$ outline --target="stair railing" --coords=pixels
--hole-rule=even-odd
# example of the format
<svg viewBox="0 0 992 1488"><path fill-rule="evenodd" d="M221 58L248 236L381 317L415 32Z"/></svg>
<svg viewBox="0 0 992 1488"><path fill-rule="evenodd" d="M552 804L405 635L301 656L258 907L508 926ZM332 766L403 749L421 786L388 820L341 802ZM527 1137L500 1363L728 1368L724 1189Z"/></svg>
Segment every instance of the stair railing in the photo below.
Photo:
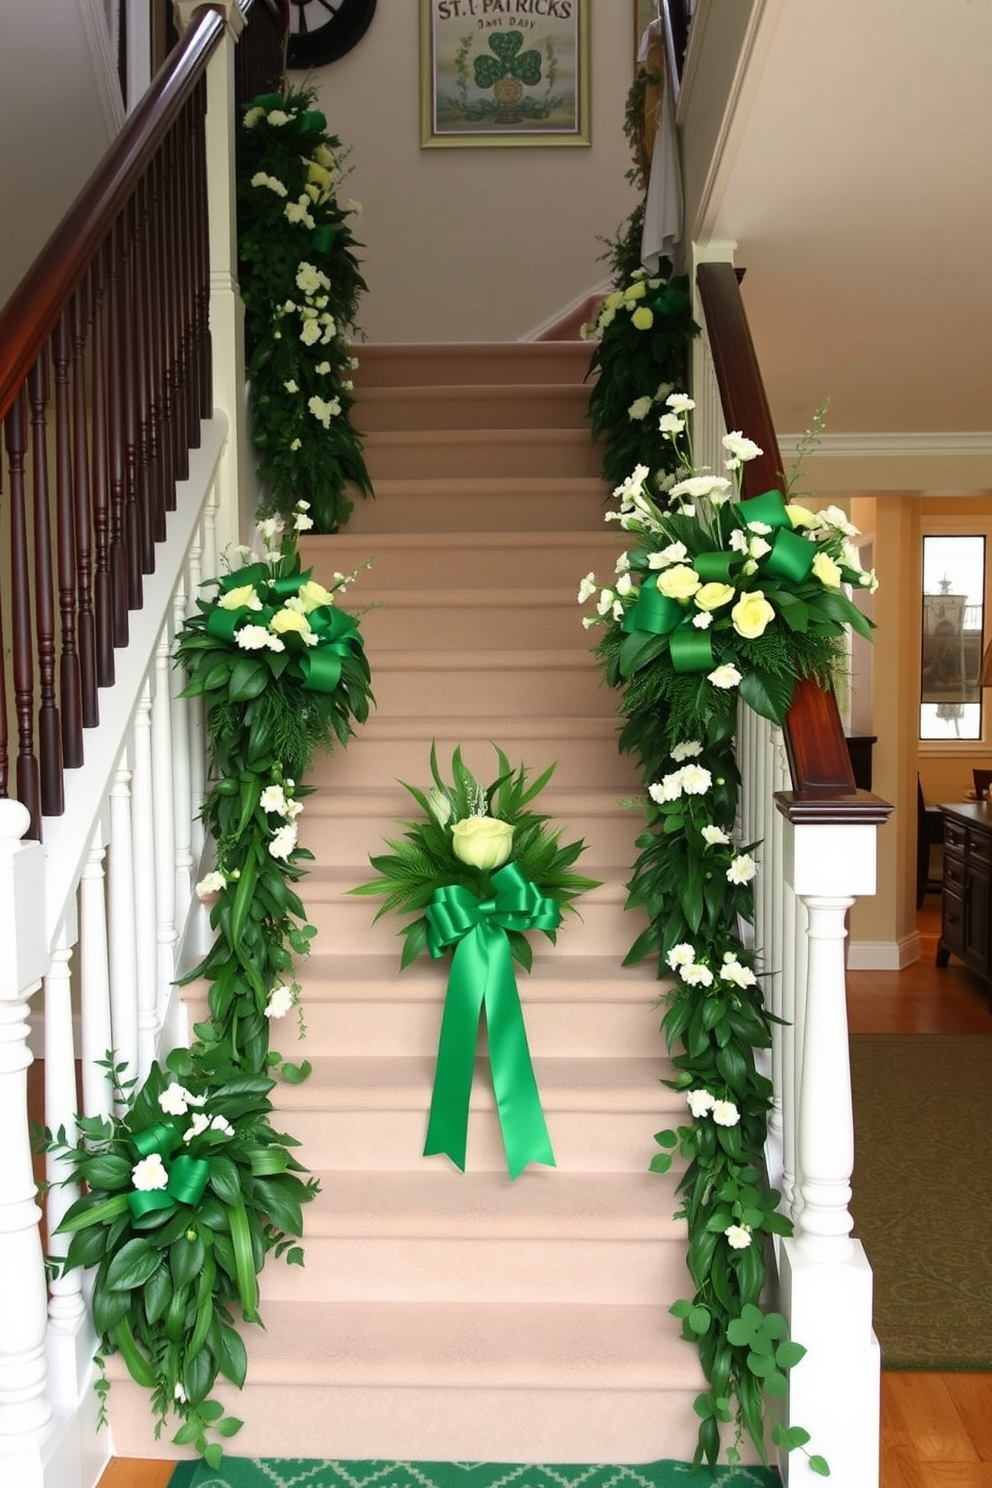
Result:
<svg viewBox="0 0 992 1488"><path fill-rule="evenodd" d="M770 1011L778 1018L767 1072L774 1085L767 1163L795 1232L776 1246L778 1303L808 1355L792 1370L785 1416L811 1432L813 1450L827 1458L835 1481L870 1486L878 1481L879 1419L879 1350L872 1329L872 1275L862 1245L851 1236L850 1189L854 1150L845 978L846 916L856 896L875 893L876 830L893 809L877 797L856 789L834 694L801 680L781 730L742 705L737 742L742 781L740 830L743 842L760 841L754 935ZM748 498L782 486L782 462L733 264L727 261L697 263L696 286L703 331L694 359L696 463L722 469L722 434L740 430L764 451L743 467L743 495ZM818 1481L797 1451L780 1465L790 1484Z"/></svg>
<svg viewBox="0 0 992 1488"><path fill-rule="evenodd" d="M76 1194L49 1154L45 1214L37 1203L27 1117L28 1074L36 1052L44 1053L44 1123L74 1140L75 1114L109 1115L111 1090L99 1062L110 1048L138 1080L158 1054L186 1040L185 1022L173 983L184 942L203 934L202 912L193 891L204 843L197 818L206 787L200 706L181 699L171 648L204 576L215 575L225 545L239 540L254 502L246 480L243 357L236 263L234 160L235 103L279 76L281 35L276 0L256 0L264 35L236 70L234 46L252 11L252 0L189 8L188 28L106 157L0 316L0 1175L0 1480L26 1488L91 1488L111 1452L106 1434L96 1436L92 1368L95 1339L80 1271L47 1285L43 1254L64 1255L65 1239L53 1233Z"/></svg>

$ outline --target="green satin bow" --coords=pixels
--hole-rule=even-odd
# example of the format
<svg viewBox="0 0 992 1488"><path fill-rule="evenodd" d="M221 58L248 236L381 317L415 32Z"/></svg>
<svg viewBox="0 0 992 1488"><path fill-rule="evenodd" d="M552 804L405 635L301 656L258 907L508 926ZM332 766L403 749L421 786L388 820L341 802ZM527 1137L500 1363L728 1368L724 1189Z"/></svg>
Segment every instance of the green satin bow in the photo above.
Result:
<svg viewBox="0 0 992 1488"><path fill-rule="evenodd" d="M450 945L454 950L442 1018L432 1099L424 1155L444 1153L464 1172L469 1111L478 1025L485 1008L493 1085L510 1176L514 1180L530 1161L556 1166L534 1076L507 931L537 929L553 932L562 920L557 902L544 896L512 863L492 874L493 897L483 900L461 885L438 888L426 910L428 950L439 958Z"/></svg>
<svg viewBox="0 0 992 1488"><path fill-rule="evenodd" d="M194 1208L203 1197L210 1174L209 1160L195 1158L184 1152L173 1158L172 1154L182 1142L182 1137L175 1127L164 1123L158 1123L133 1135L134 1147L145 1157L158 1152L169 1173L166 1188L146 1191L134 1190L127 1193L127 1202L133 1216L136 1220L153 1211L174 1209L178 1202Z"/></svg>

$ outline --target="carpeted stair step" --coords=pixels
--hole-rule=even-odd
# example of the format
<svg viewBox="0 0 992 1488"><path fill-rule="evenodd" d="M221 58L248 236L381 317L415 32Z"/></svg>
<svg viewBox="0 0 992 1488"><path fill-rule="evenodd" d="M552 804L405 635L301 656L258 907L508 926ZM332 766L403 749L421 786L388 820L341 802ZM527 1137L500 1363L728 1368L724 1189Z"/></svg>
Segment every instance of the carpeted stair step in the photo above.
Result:
<svg viewBox="0 0 992 1488"><path fill-rule="evenodd" d="M598 478L601 468L601 455L586 430L543 428L465 430L461 429L393 430L367 434L363 441L366 464L376 490L382 481L408 478L411 470L416 468L421 477L471 479L484 470L488 478L509 477L529 479L573 477Z"/></svg>
<svg viewBox="0 0 992 1488"><path fill-rule="evenodd" d="M407 532L377 531L373 536L356 528L352 519L344 532L329 536L305 536L299 548L304 566L313 569L315 577L326 582L335 571L348 573L372 559L371 568L360 575L345 604L356 611L385 590L506 585L534 588L545 585L561 587L576 596L581 576L594 569L606 583L623 548L620 533L601 525L601 513L596 518L602 530L576 531L551 531ZM576 483L566 482L562 497L570 503L574 498ZM501 514L495 508L487 512L491 521Z"/></svg>
<svg viewBox="0 0 992 1488"><path fill-rule="evenodd" d="M277 1110L285 1114L287 1128L301 1141L301 1160L314 1170L338 1169L382 1172L428 1168L450 1170L450 1160L442 1155L424 1158L423 1150L435 1065L434 1054L385 1057L379 1055L314 1057L312 1077L301 1085L280 1084L272 1094ZM685 1100L660 1083L666 1068L661 1035L655 1031L644 1043L640 1057L619 1058L534 1056L534 1068L558 1169L571 1172L644 1172L657 1149L652 1133L675 1125L685 1114ZM506 1161L486 1059L479 1058L473 1083L467 1157L467 1170L506 1172ZM648 1055L653 1043L659 1047L655 1058ZM662 1182L659 1205L666 1199Z"/></svg>
<svg viewBox="0 0 992 1488"><path fill-rule="evenodd" d="M377 461L376 451L367 451L376 493L374 498L355 497L354 510L349 518L349 533L370 542L398 527L417 534L447 533L452 530L489 532L498 520L518 532L553 533L556 528L570 526L592 530L602 518L603 502L609 491L591 468L584 468L571 475L509 472L498 477L480 460L478 449L465 439L454 454L469 465L464 473L438 471L417 475L388 475ZM573 440L573 452L580 452L578 443ZM577 579L588 570L580 568ZM425 450L434 448L425 440Z"/></svg>
<svg viewBox="0 0 992 1488"><path fill-rule="evenodd" d="M587 424L588 388L580 384L537 383L502 386L441 385L380 388L359 386L351 419L365 437L378 432L408 430L566 428L575 429Z"/></svg>
<svg viewBox="0 0 992 1488"><path fill-rule="evenodd" d="M307 1208L306 1267L276 1265L266 1268L262 1280L262 1309L272 1300L350 1301L527 1302L654 1305L658 1296L681 1287L685 1274L685 1224L672 1218L665 1187L654 1174L576 1174L545 1170L512 1185L498 1173L418 1172L320 1174L323 1190Z"/></svg>
<svg viewBox="0 0 992 1488"><path fill-rule="evenodd" d="M406 343L369 343L353 348L360 364L354 375L356 390L372 387L529 385L537 383L582 384L588 371L592 347L577 341L541 342L441 343L426 346Z"/></svg>
<svg viewBox="0 0 992 1488"><path fill-rule="evenodd" d="M250 1329L249 1377L243 1393L219 1381L216 1396L246 1423L234 1442L238 1455L466 1461L653 1461L665 1456L688 1460L694 1449L697 1422L691 1402L704 1383L694 1354L679 1338L677 1325L664 1308L598 1304L283 1302L267 1304L264 1329ZM119 1456L175 1456L170 1442L150 1440L146 1393L129 1383L116 1359L109 1361L113 1379L114 1449Z"/></svg>
<svg viewBox="0 0 992 1488"><path fill-rule="evenodd" d="M539 712L558 718L583 717L595 712L613 717L616 703L611 692L600 688L592 657L580 648L537 648L526 651L499 649L463 651L444 649L419 651L416 667L411 666L410 653L396 649L375 652L373 685L378 711L386 715L423 718L425 731L433 733L439 720L460 718L475 713L495 714L505 720L530 717Z"/></svg>
<svg viewBox="0 0 992 1488"><path fill-rule="evenodd" d="M636 769L630 758L617 755L618 723L605 709L601 716L580 715L568 718L506 718L486 715L431 721L407 716L384 717L377 710L347 747L316 759L310 783L344 789L380 786L401 780L426 788L430 785L428 756L433 739L442 771L448 776L453 748L461 746L466 765L485 781L493 780L497 760L491 742L500 744L514 768L524 761L533 775L555 762L555 787L582 787L594 782L611 782L619 791L632 795L640 788Z"/></svg>
<svg viewBox="0 0 992 1488"><path fill-rule="evenodd" d="M582 613L576 602L576 590L548 587L529 589L515 587L510 597L505 588L467 588L377 590L374 605L361 622L366 649L371 659L381 649L475 649L498 642L501 647L527 650L573 647L587 657L590 639L581 624Z"/></svg>

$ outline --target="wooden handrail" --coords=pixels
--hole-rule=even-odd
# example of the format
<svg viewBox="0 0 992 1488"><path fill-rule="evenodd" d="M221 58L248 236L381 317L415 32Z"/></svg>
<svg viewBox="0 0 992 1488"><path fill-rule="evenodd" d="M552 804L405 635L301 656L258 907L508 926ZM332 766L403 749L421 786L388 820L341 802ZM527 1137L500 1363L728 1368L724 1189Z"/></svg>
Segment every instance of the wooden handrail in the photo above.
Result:
<svg viewBox="0 0 992 1488"><path fill-rule="evenodd" d="M763 453L743 466L743 496L750 498L781 485L783 466L776 435L740 291L737 273L730 263L701 263L697 269L697 283L704 311L713 363L727 425L756 441ZM824 691L809 679L799 679L783 728L793 787L792 793L783 793L782 807L791 820L810 822L883 822L893 808L870 793L857 790L834 692Z"/></svg>
<svg viewBox="0 0 992 1488"><path fill-rule="evenodd" d="M203 73L205 64L225 33L224 12L209 3L198 10L187 33L166 60L139 106L129 117L116 141L0 314L0 421L6 416L31 369L56 326L71 295L79 287L102 242L169 126L176 120Z"/></svg>

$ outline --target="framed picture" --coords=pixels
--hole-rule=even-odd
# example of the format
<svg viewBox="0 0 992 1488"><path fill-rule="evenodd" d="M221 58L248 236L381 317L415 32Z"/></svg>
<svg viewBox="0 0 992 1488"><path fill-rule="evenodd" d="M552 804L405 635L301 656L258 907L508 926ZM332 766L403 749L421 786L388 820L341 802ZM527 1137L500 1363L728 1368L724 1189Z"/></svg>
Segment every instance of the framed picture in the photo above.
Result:
<svg viewBox="0 0 992 1488"><path fill-rule="evenodd" d="M421 0L421 143L423 147L541 146L590 145L589 95L589 0Z"/></svg>

